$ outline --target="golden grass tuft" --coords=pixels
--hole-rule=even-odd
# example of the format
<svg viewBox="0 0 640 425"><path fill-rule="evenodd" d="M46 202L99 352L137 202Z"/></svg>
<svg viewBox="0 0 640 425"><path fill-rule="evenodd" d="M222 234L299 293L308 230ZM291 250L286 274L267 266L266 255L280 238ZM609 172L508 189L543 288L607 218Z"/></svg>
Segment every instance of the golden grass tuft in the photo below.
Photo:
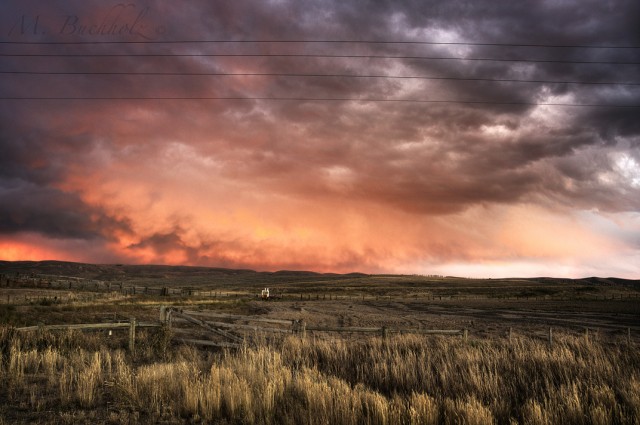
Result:
<svg viewBox="0 0 640 425"><path fill-rule="evenodd" d="M0 375L7 384L0 389L0 397L37 412L55 407L63 411L57 418L102 418L106 422L115 418L148 422L164 421L185 422L267 424L532 424L637 424L640 416L640 360L634 348L624 344L608 344L576 338L558 338L552 347L544 341L530 340L465 342L457 339L398 336L383 342L379 337L354 341L286 338L276 345L265 345L211 355L184 346L173 352L171 361L149 361L148 356L134 357L119 349L71 349L65 344L40 348L13 338L0 340Z"/></svg>

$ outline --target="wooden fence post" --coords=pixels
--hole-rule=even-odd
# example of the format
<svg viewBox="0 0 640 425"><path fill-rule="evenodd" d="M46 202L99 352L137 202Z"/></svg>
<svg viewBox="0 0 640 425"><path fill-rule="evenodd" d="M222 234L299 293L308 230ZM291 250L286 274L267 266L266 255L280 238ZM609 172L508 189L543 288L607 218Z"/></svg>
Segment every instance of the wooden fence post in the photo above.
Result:
<svg viewBox="0 0 640 425"><path fill-rule="evenodd" d="M463 339L466 343L468 339L468 330L465 328L463 331Z"/></svg>
<svg viewBox="0 0 640 425"><path fill-rule="evenodd" d="M300 324L300 329L301 337L304 338L306 337L306 323L303 319Z"/></svg>
<svg viewBox="0 0 640 425"><path fill-rule="evenodd" d="M131 354L135 354L135 339L136 323L136 319L134 318L130 318L129 337L129 349L131 353Z"/></svg>
<svg viewBox="0 0 640 425"><path fill-rule="evenodd" d="M548 335L548 339L550 346L553 342L553 334L551 326L549 329Z"/></svg>
<svg viewBox="0 0 640 425"><path fill-rule="evenodd" d="M584 337L585 339L585 343L588 343L589 341L589 329L587 326L585 329L585 333Z"/></svg>
<svg viewBox="0 0 640 425"><path fill-rule="evenodd" d="M388 331L386 326L383 326L381 329L381 333L382 339L386 341L388 336Z"/></svg>
<svg viewBox="0 0 640 425"><path fill-rule="evenodd" d="M512 341L513 329L512 327L509 327L509 333L508 335L510 343Z"/></svg>
<svg viewBox="0 0 640 425"><path fill-rule="evenodd" d="M167 316L166 312L167 308L165 305L161 305L163 306L160 306L160 314L159 318L160 322L165 323L166 323Z"/></svg>

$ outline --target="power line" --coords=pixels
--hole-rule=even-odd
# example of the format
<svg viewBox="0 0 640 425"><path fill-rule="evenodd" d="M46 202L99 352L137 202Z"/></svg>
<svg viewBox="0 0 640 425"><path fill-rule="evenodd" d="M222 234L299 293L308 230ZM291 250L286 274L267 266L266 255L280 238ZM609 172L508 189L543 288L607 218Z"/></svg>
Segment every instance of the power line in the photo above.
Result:
<svg viewBox="0 0 640 425"><path fill-rule="evenodd" d="M135 44L244 44L252 43L261 44L273 43L271 44L388 44L433 45L476 46L515 47L558 48L610 49L640 49L640 46L630 45L613 45L549 44L525 43L498 43L476 42L445 42L429 41L407 40L285 40L237 40L219 39L217 40L171 40L165 41L155 40L133 41L14 41L0 41L0 44L27 45L66 45Z"/></svg>
<svg viewBox="0 0 640 425"><path fill-rule="evenodd" d="M543 63L568 64L594 64L617 65L640 65L640 61L598 61L576 60L556 60L534 59L506 58L475 58L432 56L380 55L342 55L320 54L257 54L199 53L186 54L140 53L96 54L85 53L79 54L51 53L41 54L43 53L0 53L0 57L110 57L272 57L295 58L337 58L360 59L393 59L416 60L448 60L471 61L508 62Z"/></svg>
<svg viewBox="0 0 640 425"><path fill-rule="evenodd" d="M566 81L496 78L462 77L440 77L418 76L392 75L334 74L328 74L278 73L239 73L217 72L152 72L98 71L85 72L77 71L0 71L0 74L25 75L110 75L143 76L256 76L279 77L304 77L361 78L402 79L435 80L470 81L497 82L534 83L561 84L584 85L610 85L633 86L640 86L640 82L614 82L608 81L604 82L592 81Z"/></svg>
<svg viewBox="0 0 640 425"><path fill-rule="evenodd" d="M47 100L65 101L74 100L152 100L211 100L234 101L277 101L318 102L356 102L379 103L404 103L427 104L467 104L471 105L480 104L514 106L548 106L571 107L599 107L622 108L640 108L640 105L605 104L591 103L563 103L511 102L489 101L455 100L400 99L378 98L332 98L310 97L252 97L230 96L199 96L195 97L183 96L164 96L142 97L135 96L91 97L71 97L67 96L61 97L44 97L36 96L34 97L27 96L23 97L0 97L0 100L36 100L40 101Z"/></svg>

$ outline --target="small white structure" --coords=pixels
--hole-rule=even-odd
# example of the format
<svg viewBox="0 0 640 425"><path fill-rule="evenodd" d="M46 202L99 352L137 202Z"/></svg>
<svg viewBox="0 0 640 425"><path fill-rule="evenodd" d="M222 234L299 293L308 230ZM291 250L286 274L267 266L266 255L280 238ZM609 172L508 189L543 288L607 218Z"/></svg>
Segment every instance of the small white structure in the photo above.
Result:
<svg viewBox="0 0 640 425"><path fill-rule="evenodd" d="M264 300L268 300L269 298L269 288L264 288L261 293L261 298Z"/></svg>

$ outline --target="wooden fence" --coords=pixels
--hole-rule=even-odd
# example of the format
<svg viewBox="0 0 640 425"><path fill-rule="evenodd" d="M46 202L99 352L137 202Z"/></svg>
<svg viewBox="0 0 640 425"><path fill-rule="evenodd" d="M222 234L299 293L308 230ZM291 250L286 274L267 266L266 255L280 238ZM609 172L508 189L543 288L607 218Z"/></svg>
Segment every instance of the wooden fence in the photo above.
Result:
<svg viewBox="0 0 640 425"><path fill-rule="evenodd" d="M20 332L75 329L73 330L129 330L129 351L135 352L136 328L164 327L169 329L177 342L196 345L229 348L238 348L251 343L254 336L259 333L290 334L306 337L308 332L350 334L358 333L374 335L378 335L384 339L393 334L410 334L433 335L460 336L466 341L469 335L468 329L428 329L376 327L336 327L308 324L302 320L289 320L229 314L209 311L187 311L180 309L162 306L160 310L159 320L154 322L138 322L134 317L126 321L115 321L106 323L42 325L15 328ZM550 345L554 343L554 328L549 327L548 332L543 335L533 333L535 337L547 339ZM631 344L632 340L631 327L625 329L627 343ZM593 334L593 329L585 328L584 338L588 341ZM507 336L510 342L514 336L513 328L509 328Z"/></svg>
<svg viewBox="0 0 640 425"><path fill-rule="evenodd" d="M305 338L308 332L353 334L358 333L378 335L385 338L392 334L411 334L462 336L466 341L469 332L465 329L411 329L407 328L395 329L384 326L378 327L339 327L321 326L309 324L302 320L289 320L266 318L254 316L245 316L206 311L187 311L165 307L161 309L160 320L168 326L175 333L183 336L180 341L203 345L214 345L226 347L234 346L251 339L254 333L294 334ZM207 339L188 337L184 336L194 333L194 325L198 332L222 339L222 341L213 341L212 338Z"/></svg>
<svg viewBox="0 0 640 425"><path fill-rule="evenodd" d="M93 323L91 324L72 324L40 325L16 328L16 331L22 332L37 331L39 332L51 330L100 330L102 329L112 331L110 330L129 329L129 340L128 347L131 352L135 352L136 327L137 328L159 327L163 325L158 322L137 322L135 318L131 318L128 322Z"/></svg>

